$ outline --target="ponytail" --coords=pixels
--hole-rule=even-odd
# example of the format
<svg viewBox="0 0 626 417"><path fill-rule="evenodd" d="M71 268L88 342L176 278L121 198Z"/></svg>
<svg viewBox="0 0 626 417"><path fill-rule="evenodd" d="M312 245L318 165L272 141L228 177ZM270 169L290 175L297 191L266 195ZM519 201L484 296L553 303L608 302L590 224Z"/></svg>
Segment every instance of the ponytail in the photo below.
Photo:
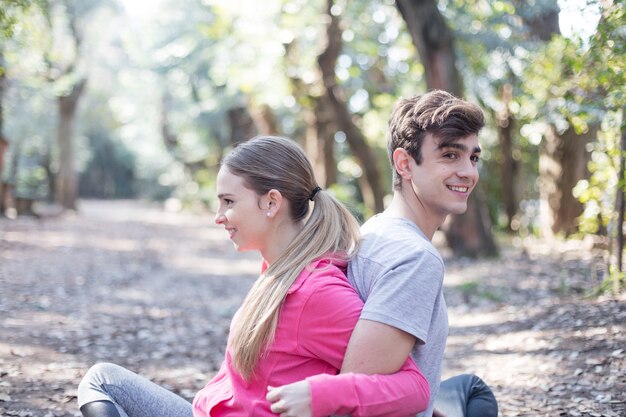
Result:
<svg viewBox="0 0 626 417"><path fill-rule="evenodd" d="M316 196L313 210L303 229L277 261L271 265L255 283L245 299L234 324L231 342L234 366L244 379L249 380L264 349L273 339L280 309L289 289L305 267L315 260L324 257L332 257L331 260L346 261L358 249L359 237L359 225L350 212L326 191L319 191Z"/></svg>

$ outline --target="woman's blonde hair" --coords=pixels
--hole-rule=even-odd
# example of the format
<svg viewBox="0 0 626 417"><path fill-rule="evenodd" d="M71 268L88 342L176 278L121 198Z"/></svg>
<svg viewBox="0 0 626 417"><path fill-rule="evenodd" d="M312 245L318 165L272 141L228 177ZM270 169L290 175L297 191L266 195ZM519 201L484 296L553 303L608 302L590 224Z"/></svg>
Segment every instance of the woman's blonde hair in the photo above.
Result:
<svg viewBox="0 0 626 417"><path fill-rule="evenodd" d="M261 196L273 189L278 190L289 203L292 220L296 222L307 219L303 228L281 256L259 277L247 295L239 311L230 336L234 367L247 381L252 378L259 358L274 337L280 309L289 289L304 268L316 259L328 256L345 260L357 250L359 239L359 225L349 211L330 194L317 188L312 166L301 148L290 139L280 137L258 136L238 146L225 157L222 163L232 174L242 177L248 187ZM308 219L311 196L314 204Z"/></svg>

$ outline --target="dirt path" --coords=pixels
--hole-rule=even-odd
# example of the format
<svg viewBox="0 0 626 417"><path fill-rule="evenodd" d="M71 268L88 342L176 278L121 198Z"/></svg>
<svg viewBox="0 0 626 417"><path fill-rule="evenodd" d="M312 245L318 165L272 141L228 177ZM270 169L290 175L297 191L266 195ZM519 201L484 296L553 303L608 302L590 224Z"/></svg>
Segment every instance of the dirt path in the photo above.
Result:
<svg viewBox="0 0 626 417"><path fill-rule="evenodd" d="M258 255L234 253L223 232L212 225L212 217L170 213L134 202L83 202L80 216L37 219L0 220L0 416L78 416L75 398L77 383L88 367L96 361L113 361L145 375L190 399L204 384L221 363L229 320L259 270ZM476 262L447 258L446 296L450 311L451 328L444 375L475 371L492 385L500 402L502 416L626 416L626 298L585 299L580 296L591 288L590 263L579 249L548 255L546 249L535 245L532 252L508 248L499 260Z"/></svg>

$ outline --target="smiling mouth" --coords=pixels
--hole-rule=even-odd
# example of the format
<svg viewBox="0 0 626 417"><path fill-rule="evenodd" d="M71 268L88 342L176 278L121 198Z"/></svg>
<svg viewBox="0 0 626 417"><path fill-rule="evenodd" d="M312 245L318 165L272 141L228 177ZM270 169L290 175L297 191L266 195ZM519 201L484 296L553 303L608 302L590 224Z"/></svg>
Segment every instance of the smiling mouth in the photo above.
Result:
<svg viewBox="0 0 626 417"><path fill-rule="evenodd" d="M470 187L464 186L447 186L447 188L453 191L465 193L468 192L469 188Z"/></svg>

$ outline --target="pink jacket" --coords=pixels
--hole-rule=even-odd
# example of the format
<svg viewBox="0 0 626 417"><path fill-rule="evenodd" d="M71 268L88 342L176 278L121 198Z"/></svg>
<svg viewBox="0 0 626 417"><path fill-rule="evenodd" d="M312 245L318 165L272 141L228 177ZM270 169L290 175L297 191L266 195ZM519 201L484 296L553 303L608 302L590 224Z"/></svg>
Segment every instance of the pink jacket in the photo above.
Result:
<svg viewBox="0 0 626 417"><path fill-rule="evenodd" d="M343 272L328 260L324 259L312 264L301 273L290 289L281 309L274 340L268 348L267 354L259 360L254 379L246 383L233 369L231 351L227 346L226 358L217 374L195 397L193 403L193 417L226 416L276 416L270 410L270 403L265 399L268 385L279 386L306 379L310 382L312 395L312 409L314 417L335 414L350 414L356 416L398 416L415 415L428 406L429 390L428 382L409 358L400 372L390 375L337 374L341 366L351 333L359 318L363 303L348 282Z"/></svg>

